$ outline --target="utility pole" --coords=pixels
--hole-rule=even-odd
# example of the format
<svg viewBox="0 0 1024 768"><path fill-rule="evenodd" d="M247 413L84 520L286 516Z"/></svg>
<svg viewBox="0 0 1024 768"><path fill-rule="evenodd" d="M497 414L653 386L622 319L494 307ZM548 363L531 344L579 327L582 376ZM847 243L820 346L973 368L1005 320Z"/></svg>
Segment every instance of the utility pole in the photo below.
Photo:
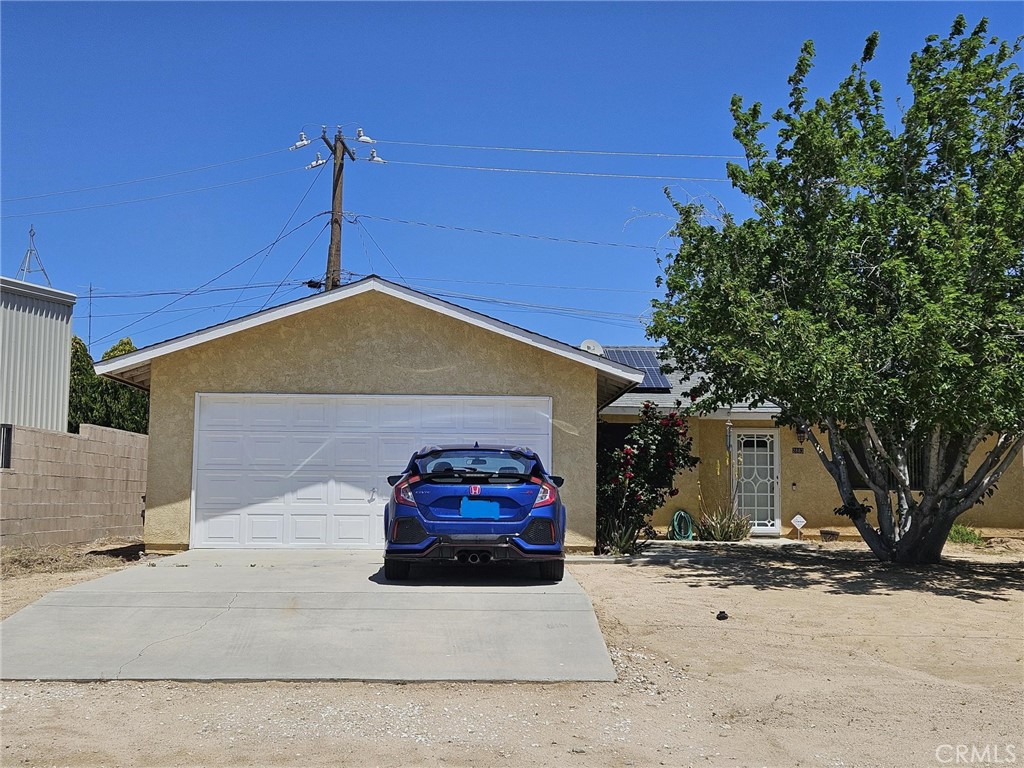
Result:
<svg viewBox="0 0 1024 768"><path fill-rule="evenodd" d="M326 126L323 127L322 139L333 155L334 165L330 242L325 279L324 290L329 292L341 286L341 237L343 209L342 205L344 162L346 153L353 161L357 158L345 142L339 125L333 143L327 138Z"/></svg>

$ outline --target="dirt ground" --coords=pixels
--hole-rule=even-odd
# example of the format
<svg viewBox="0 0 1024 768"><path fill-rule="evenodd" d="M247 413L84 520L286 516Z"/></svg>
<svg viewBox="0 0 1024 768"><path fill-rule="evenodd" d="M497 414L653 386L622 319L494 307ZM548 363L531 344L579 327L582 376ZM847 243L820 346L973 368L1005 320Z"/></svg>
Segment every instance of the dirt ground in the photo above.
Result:
<svg viewBox="0 0 1024 768"><path fill-rule="evenodd" d="M975 764L1024 761L1024 579L1020 548L950 547L951 563L935 568L897 568L876 563L860 547L798 548L729 547L709 545L631 563L586 563L569 568L592 597L620 681L596 684L132 683L2 683L2 766L299 766L322 765L399 766L831 766L938 766L955 764L957 750L977 750ZM52 589L108 571L41 574L3 579L3 613Z"/></svg>

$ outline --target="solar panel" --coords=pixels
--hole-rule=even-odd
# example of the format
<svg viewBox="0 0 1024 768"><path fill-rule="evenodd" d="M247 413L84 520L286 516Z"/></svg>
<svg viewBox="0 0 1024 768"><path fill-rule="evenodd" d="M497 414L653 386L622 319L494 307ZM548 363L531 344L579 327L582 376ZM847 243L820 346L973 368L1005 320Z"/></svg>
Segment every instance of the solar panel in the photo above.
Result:
<svg viewBox="0 0 1024 768"><path fill-rule="evenodd" d="M625 364L643 371L645 380L636 388L640 390L656 390L671 391L671 384L661 371L661 363L655 350L619 349L613 349L605 348L605 356L611 360Z"/></svg>

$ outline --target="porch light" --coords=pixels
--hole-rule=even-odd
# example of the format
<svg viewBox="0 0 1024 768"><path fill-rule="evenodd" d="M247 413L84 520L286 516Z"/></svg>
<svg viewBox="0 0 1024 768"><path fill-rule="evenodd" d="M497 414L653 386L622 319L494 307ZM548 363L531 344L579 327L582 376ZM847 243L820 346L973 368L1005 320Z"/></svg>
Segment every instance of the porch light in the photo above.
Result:
<svg viewBox="0 0 1024 768"><path fill-rule="evenodd" d="M731 455L732 444L733 428L733 424L729 418L725 423L726 431L726 445L727 453Z"/></svg>
<svg viewBox="0 0 1024 768"><path fill-rule="evenodd" d="M803 444L807 439L809 432L809 430L806 424L799 424L796 429L796 436L798 443Z"/></svg>

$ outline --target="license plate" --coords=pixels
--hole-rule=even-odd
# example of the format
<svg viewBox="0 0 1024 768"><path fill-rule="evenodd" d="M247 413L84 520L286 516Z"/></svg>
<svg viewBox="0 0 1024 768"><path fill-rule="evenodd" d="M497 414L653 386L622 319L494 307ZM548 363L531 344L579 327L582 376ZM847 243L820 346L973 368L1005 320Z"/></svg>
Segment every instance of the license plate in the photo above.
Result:
<svg viewBox="0 0 1024 768"><path fill-rule="evenodd" d="M500 506L498 502L473 499L464 497L461 502L460 507L460 514L462 517L475 519L492 519L497 520L500 516Z"/></svg>

